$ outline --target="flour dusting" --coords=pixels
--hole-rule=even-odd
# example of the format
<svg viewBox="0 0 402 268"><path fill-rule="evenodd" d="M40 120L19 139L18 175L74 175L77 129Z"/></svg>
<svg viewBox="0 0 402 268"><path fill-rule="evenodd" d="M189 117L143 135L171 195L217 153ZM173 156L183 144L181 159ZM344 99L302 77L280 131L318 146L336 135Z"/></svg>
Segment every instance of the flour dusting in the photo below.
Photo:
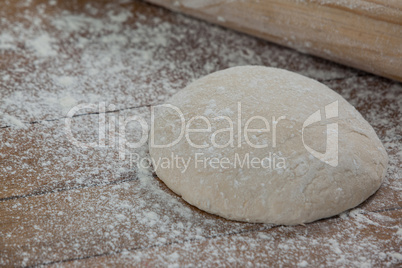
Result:
<svg viewBox="0 0 402 268"><path fill-rule="evenodd" d="M245 35L221 28L138 1L116 1L4 0L0 6L0 213L0 266L32 266L52 263L56 266L90 266L92 261L111 266L182 266L196 263L202 266L263 266L272 260L272 266L391 267L401 263L401 224L398 210L378 213L381 209L397 207L402 197L400 138L401 85L396 83L318 59ZM302 226L287 227L229 221L197 210L167 189L153 174L152 168L137 168L131 160L135 155L148 156L147 143L139 148L127 149L125 160L121 160L118 152L123 132L116 122L137 115L150 122L150 104L161 104L192 81L212 72L239 65L263 65L288 69L322 81L352 103L372 125L385 145L390 158L390 165L385 183L375 196L357 209L334 218ZM73 145L66 134L64 117L76 104L91 103L95 108L80 110L71 121L71 134L78 142L97 145L85 148ZM133 143L141 139L141 130L137 122L128 122L126 127L127 141ZM214 113L212 103L207 112ZM104 129L99 128L100 122L105 122Z"/></svg>

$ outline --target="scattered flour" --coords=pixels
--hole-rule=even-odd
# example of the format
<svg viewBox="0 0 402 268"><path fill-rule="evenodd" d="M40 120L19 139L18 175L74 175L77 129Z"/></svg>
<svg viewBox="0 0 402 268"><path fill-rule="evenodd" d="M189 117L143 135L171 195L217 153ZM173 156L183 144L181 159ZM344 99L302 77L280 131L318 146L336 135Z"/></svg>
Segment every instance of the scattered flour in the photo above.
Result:
<svg viewBox="0 0 402 268"><path fill-rule="evenodd" d="M30 194L35 196L1 201L0 239L2 246L0 265L10 266L12 258L20 261L19 265L24 266L95 255L106 265L162 265L175 267L185 263L198 263L203 266L267 264L268 259L280 266L329 266L350 267L375 266L390 267L401 263L401 254L390 239L379 240L371 231L382 227L391 236L401 237L400 221L376 216L365 209L344 213L341 217L304 226L288 227L249 224L229 221L192 209L154 177L150 169L137 169L130 166L130 158L120 162L118 154L118 132L110 138L106 136L105 146L86 149L73 146L66 137L63 118L71 107L80 103L106 103L106 110L115 112L104 114L108 123L114 118L141 115L149 122L149 104L161 103L193 80L214 71L238 65L255 64L284 68L321 80L349 100L374 127L386 145L391 160L386 182L367 207L371 208L392 207L396 203L381 189L390 189L397 194L402 192L400 173L400 123L392 116L401 112L401 88L399 84L375 77L362 79L355 76L359 72L234 32L139 2L125 1L91 1L75 11L61 10L62 1L16 1L18 19L9 15L10 1L5 0L0 7L0 128L0 198ZM72 133L81 142L99 142L99 116L85 109L82 116L74 117ZM129 141L137 141L141 136L137 125L128 124ZM147 156L147 145L128 152ZM313 258L311 252L320 252L324 249L326 256L318 254ZM143 7L142 13L132 6ZM51 120L33 124L26 122ZM106 134L112 130L108 124ZM341 83L332 79L344 79Z"/></svg>
<svg viewBox="0 0 402 268"><path fill-rule="evenodd" d="M44 57L49 56L53 56L57 55L56 51L52 48L52 43L55 41L47 34L43 34L30 42L28 42L28 45L40 56Z"/></svg>
<svg viewBox="0 0 402 268"><path fill-rule="evenodd" d="M5 122L9 125L14 127L18 129L22 128L26 128L27 126L26 124L16 117L11 115L7 114L2 115L0 114Z"/></svg>
<svg viewBox="0 0 402 268"><path fill-rule="evenodd" d="M224 68L241 65L263 65L286 68L320 80L326 80L351 76L357 72L349 69L253 38L181 15L158 9L151 15L133 9L131 2L109 3L107 7L100 3L89 1L78 13L60 9L54 2L37 4L37 8L32 8L29 1L20 0L18 20L7 15L7 4L0 11L2 30L0 34L0 54L7 69L0 69L0 110L25 121L51 120L64 117L67 111L64 106L56 102L48 102L49 99L61 99L71 96L77 103L90 102L102 102L113 103L117 110L154 103L161 103L190 82L207 74ZM7 125L3 118L0 118L0 128ZM55 11L48 12L50 8Z"/></svg>

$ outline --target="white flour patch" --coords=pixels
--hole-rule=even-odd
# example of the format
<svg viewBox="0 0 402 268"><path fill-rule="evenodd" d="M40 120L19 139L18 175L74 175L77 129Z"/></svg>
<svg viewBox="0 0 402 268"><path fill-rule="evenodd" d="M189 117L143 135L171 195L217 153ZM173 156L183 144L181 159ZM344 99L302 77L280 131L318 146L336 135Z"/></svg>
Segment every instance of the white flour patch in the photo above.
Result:
<svg viewBox="0 0 402 268"><path fill-rule="evenodd" d="M50 56L54 56L58 53L52 48L52 43L54 42L52 38L50 38L48 34L43 34L30 42L28 42L28 46L30 46L38 55L39 56L45 57Z"/></svg>

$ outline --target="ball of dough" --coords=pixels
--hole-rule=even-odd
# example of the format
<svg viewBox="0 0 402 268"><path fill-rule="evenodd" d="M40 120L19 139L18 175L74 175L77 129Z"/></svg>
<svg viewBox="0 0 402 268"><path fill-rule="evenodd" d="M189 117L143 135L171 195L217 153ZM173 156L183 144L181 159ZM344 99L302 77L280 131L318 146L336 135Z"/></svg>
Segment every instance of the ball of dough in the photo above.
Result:
<svg viewBox="0 0 402 268"><path fill-rule="evenodd" d="M361 203L379 188L386 173L388 158L385 150L374 130L355 108L338 94L319 82L295 73L280 69L256 66L241 66L216 72L197 80L170 98L166 104L153 108L150 142L150 153L156 173L165 184L186 201L200 209L232 220L290 225L301 224L336 215Z"/></svg>

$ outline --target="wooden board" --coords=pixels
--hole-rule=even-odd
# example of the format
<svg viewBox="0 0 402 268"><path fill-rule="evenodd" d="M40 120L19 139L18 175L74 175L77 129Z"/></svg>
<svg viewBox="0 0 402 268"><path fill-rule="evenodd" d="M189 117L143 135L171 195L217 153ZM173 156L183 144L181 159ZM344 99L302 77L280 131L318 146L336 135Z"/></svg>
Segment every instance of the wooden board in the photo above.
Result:
<svg viewBox="0 0 402 268"><path fill-rule="evenodd" d="M12 267L51 264L55 266L128 266L132 265L155 266L198 264L202 266L230 265L235 266L293 265L332 266L396 266L401 263L400 233L401 217L400 100L402 88L398 83L310 56L249 36L208 24L140 1L78 0L71 1L17 0L4 2L0 7L0 158L0 266ZM149 121L149 106L163 101L193 80L213 71L244 64L272 66L288 69L318 80L338 92L357 108L374 128L389 154L390 164L385 181L380 190L352 212L304 226L287 227L233 222L203 212L184 202L151 174L140 172L130 164L130 158L120 159L118 143L120 128L113 135L115 143L111 143L108 127L105 137L105 147L80 148L70 142L65 131L65 118L69 109L79 103L92 103L97 109L82 109L72 120L72 131L76 139L82 142L99 142L99 122L111 123L112 118L127 118L137 114ZM126 125L130 141L138 140L139 134L135 125ZM126 152L146 154L146 148L142 147ZM104 101L105 109L98 109Z"/></svg>
<svg viewBox="0 0 402 268"><path fill-rule="evenodd" d="M400 1L378 0L374 1L364 0L329 1L317 0L304 1L288 0L272 0L260 1L256 0L240 1L168 0L148 0L150 2L221 25L243 32L260 37L273 42L290 47L302 52L318 56L373 73L397 80L402 81L402 6Z"/></svg>
<svg viewBox="0 0 402 268"><path fill-rule="evenodd" d="M305 227L301 226L289 228L281 227L268 228L257 231L246 231L223 236L214 236L198 239L172 243L168 245L151 247L132 252L126 252L115 255L107 255L76 261L61 263L61 266L72 267L78 267L84 265L90 267L102 265L117 266L130 262L134 265L147 266L156 266L161 263L172 264L179 263L184 266L196 263L208 265L231 266L252 266L259 264L266 266L305 267L320 266L329 267L358 266L363 263L369 266L379 266L395 264L400 247L396 239L398 235L396 229L386 226L402 224L400 212L392 211L379 214L355 215L342 219L334 219L309 225ZM370 219L370 224L359 224L359 219ZM354 254L354 247L365 248L358 254Z"/></svg>

